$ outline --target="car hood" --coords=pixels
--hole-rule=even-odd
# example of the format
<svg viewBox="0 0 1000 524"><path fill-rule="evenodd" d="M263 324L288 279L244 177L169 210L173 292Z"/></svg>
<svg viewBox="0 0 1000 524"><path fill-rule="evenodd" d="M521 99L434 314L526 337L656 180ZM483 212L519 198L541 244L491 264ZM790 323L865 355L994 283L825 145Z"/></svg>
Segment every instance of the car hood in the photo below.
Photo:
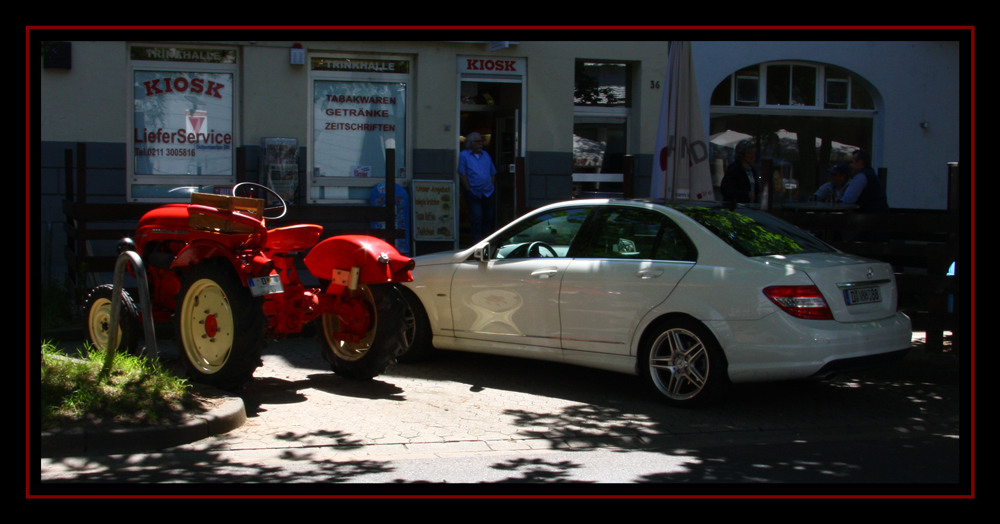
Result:
<svg viewBox="0 0 1000 524"><path fill-rule="evenodd" d="M421 255L412 258L417 267L456 263L461 262L468 258L471 254L472 250L464 250L460 251L453 251Z"/></svg>
<svg viewBox="0 0 1000 524"><path fill-rule="evenodd" d="M824 253L807 253L792 255L770 255L756 258L770 265L784 266L789 269L805 273L821 291L833 314L835 320L842 322L863 322L883 319L895 315L897 308L897 289L893 271L890 264L840 252L826 252ZM857 290L864 290L862 295L857 295ZM876 291L878 300L872 300ZM864 303L851 303L859 301Z"/></svg>

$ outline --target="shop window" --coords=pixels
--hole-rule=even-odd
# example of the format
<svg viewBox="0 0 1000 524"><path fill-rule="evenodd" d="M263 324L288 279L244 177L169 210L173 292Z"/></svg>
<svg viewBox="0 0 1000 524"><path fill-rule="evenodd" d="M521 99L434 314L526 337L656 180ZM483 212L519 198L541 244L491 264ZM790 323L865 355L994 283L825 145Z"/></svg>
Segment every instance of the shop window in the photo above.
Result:
<svg viewBox="0 0 1000 524"><path fill-rule="evenodd" d="M794 106L798 108L868 110L874 110L874 99L862 82L846 71L836 67L794 63L757 64L735 72L720 82L713 92L710 102L712 106L751 107L764 106Z"/></svg>
<svg viewBox="0 0 1000 524"><path fill-rule="evenodd" d="M602 62L577 60L576 67L574 99L575 105L573 143L573 175L574 197L595 197L620 196L623 190L624 157L628 152L628 135L631 101L631 65L623 62Z"/></svg>
<svg viewBox="0 0 1000 524"><path fill-rule="evenodd" d="M312 57L310 62L314 78L312 84L313 107L312 112L311 175L308 179L308 203L368 203L373 186L385 180L387 167L387 150L394 149L394 175L398 183L405 181L407 160L407 91L409 63L403 60Z"/></svg>
<svg viewBox="0 0 1000 524"><path fill-rule="evenodd" d="M170 48L134 45L130 50L133 93L130 115L132 126L128 184L129 199L133 201L187 201L192 191L227 193L235 182L235 150L237 145L235 118L236 50L197 48Z"/></svg>
<svg viewBox="0 0 1000 524"><path fill-rule="evenodd" d="M849 161L854 150L861 149L872 151L875 113L874 98L861 80L844 70L832 66L783 62L760 64L739 70L720 82L713 92L710 128L712 171L715 184L719 184L728 165L734 161L734 148L740 141L749 140L755 145L758 168L767 169L774 186L770 188L771 202L785 202L805 199L827 180L826 169L837 163Z"/></svg>
<svg viewBox="0 0 1000 524"><path fill-rule="evenodd" d="M770 193L774 202L797 201L807 197L827 180L826 169L835 164L850 161L853 150L860 149L872 150L873 119L869 117L831 117L818 113L814 115L734 114L713 114L710 125L711 156L713 178L718 186L728 165L735 161L734 148L740 141L750 140L756 148L758 167L770 166L775 184Z"/></svg>
<svg viewBox="0 0 1000 524"><path fill-rule="evenodd" d="M767 105L796 106L816 106L816 80L817 68L812 66L792 65L774 65L767 67Z"/></svg>
<svg viewBox="0 0 1000 524"><path fill-rule="evenodd" d="M828 66L826 70L826 88L825 109L875 110L873 98L866 88L854 77L842 69Z"/></svg>
<svg viewBox="0 0 1000 524"><path fill-rule="evenodd" d="M759 78L755 76L740 75L742 76L736 76L736 86L735 99L736 105L757 105L759 101Z"/></svg>
<svg viewBox="0 0 1000 524"><path fill-rule="evenodd" d="M595 118L579 117L574 124L574 147L573 151L574 163L574 173L622 173L624 166L624 157L626 153L626 138L625 119L619 119L607 118L603 119Z"/></svg>
<svg viewBox="0 0 1000 524"><path fill-rule="evenodd" d="M576 63L575 76L574 103L579 106L625 107L631 107L630 90L631 64L620 62L603 62L579 60Z"/></svg>
<svg viewBox="0 0 1000 524"><path fill-rule="evenodd" d="M625 156L627 152L627 116L613 117L578 114L574 123L573 146L573 193L576 198L596 197L619 197L623 191L623 179Z"/></svg>
<svg viewBox="0 0 1000 524"><path fill-rule="evenodd" d="M317 81L314 85L314 143L316 151L314 162L314 177L341 177L386 178L385 151L390 144L400 149L405 148L405 84L395 83ZM396 169L406 169L397 158Z"/></svg>

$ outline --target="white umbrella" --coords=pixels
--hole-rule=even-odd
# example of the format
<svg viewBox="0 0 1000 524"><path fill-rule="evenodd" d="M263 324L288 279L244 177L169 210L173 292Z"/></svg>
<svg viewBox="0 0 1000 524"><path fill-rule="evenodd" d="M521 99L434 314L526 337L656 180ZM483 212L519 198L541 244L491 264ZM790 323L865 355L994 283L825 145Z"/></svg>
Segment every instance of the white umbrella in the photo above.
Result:
<svg viewBox="0 0 1000 524"><path fill-rule="evenodd" d="M726 130L726 131L719 133L710 136L710 142L720 147L734 148L740 141L752 139L754 136L732 130Z"/></svg>
<svg viewBox="0 0 1000 524"><path fill-rule="evenodd" d="M662 102L652 171L651 198L667 201L682 200L715 200L709 164L709 149L703 129L689 42L671 41L668 68Z"/></svg>

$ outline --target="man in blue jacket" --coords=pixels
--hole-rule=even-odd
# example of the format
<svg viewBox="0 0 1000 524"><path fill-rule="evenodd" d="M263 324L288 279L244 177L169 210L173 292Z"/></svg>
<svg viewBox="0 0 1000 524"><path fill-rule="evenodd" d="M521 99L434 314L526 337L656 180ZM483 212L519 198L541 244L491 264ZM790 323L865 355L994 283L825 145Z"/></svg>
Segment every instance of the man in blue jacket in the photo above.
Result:
<svg viewBox="0 0 1000 524"><path fill-rule="evenodd" d="M852 170L854 175L844 192L843 203L851 205L859 205L858 212L887 212L888 208L886 195L879 178L875 171L870 167L871 157L867 151L859 149L853 153Z"/></svg>
<svg viewBox="0 0 1000 524"><path fill-rule="evenodd" d="M459 161L458 170L461 185L469 208L471 233L474 243L479 241L493 231L496 199L495 186L495 177L497 171L490 156L486 151L482 150L483 142L482 136L476 132L471 132L467 138L467 148L461 152Z"/></svg>

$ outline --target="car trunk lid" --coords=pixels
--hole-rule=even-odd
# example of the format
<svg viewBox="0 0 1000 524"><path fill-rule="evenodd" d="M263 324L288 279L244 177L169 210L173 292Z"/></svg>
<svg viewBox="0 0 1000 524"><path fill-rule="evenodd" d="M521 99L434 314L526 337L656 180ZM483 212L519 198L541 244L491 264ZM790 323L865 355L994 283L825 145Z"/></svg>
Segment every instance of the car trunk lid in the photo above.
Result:
<svg viewBox="0 0 1000 524"><path fill-rule="evenodd" d="M783 256L775 255L758 258L766 260L769 264L779 264L803 272L812 280L823 295L836 321L843 322L860 322L876 320L893 316L897 310L897 288L891 265L847 254L826 252L828 253L805 253Z"/></svg>

